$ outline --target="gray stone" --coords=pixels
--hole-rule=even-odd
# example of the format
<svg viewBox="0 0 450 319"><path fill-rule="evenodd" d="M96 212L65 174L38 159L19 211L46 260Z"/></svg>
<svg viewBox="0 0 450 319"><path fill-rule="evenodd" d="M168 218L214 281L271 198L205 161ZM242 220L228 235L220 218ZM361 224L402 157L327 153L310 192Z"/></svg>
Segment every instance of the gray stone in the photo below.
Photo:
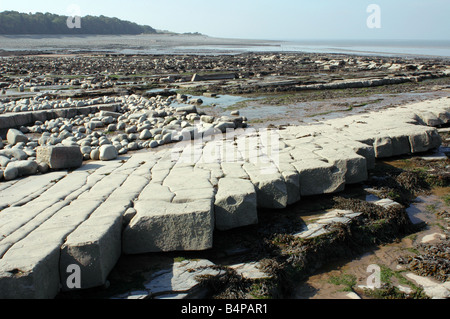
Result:
<svg viewBox="0 0 450 319"><path fill-rule="evenodd" d="M230 129L235 129L236 127L235 123L233 122L221 122L217 124L214 127L220 131L220 132L225 133Z"/></svg>
<svg viewBox="0 0 450 319"><path fill-rule="evenodd" d="M83 223L73 232L68 236L61 248L60 269L62 288L63 291L72 291L67 285L67 280L70 275L67 270L70 265L79 265L81 272L81 289L85 289L97 287L104 285L108 276L112 269L116 264L121 254L122 215L128 209L130 202L126 200L116 200L111 198L94 211L88 220Z"/></svg>
<svg viewBox="0 0 450 319"><path fill-rule="evenodd" d="M230 141L220 138L199 143L181 143L172 149L134 154L127 160L88 164L85 168L70 173L60 172L0 184L0 237L4 237L0 242L0 298L54 298L67 279L67 265L77 263L82 269L83 287L102 285L108 273L120 255L122 246L125 253L138 253L209 249L212 245L214 227L226 229L246 225L255 210L255 191L257 204L262 207L280 208L299 200L299 194L314 195L342 191L346 183L355 183L364 179L367 169L375 162L375 151L379 157L404 153L427 151L440 144L440 138L435 129L421 125L414 115L430 111L444 122L449 99L389 109L375 114L368 113L307 125L286 127L278 132L282 138L277 149L281 151L278 161L262 138L261 131L250 134L249 141L261 142L247 145L241 141L246 137L237 132ZM332 212L307 227L299 237L312 238L328 232L327 224L338 222L347 222L358 213ZM184 265L181 276L170 270L157 279L170 283L191 274L196 267L194 263ZM169 103L160 98L149 103L134 96L130 108L140 109L163 106ZM161 126L153 135L159 134L161 139L169 132L161 119L151 118L152 127ZM6 175L18 177L21 163L14 158ZM14 149L30 155L35 145L19 142ZM105 142L98 131L89 138L93 148ZM187 117L177 114L178 120L171 121L173 130L182 121L189 121L197 116ZM137 117L128 125L146 125L141 117ZM125 135L121 147L128 146L133 138ZM52 129L60 128L63 133L62 121L53 121ZM12 157L10 146L0 152L3 156ZM168 107L163 111L171 117L174 110ZM186 161L177 161L177 155L183 155ZM156 285L149 289L149 294L158 289ZM224 117L225 122L240 123ZM126 222L120 219L126 210ZM21 118L15 127L24 125ZM31 118L31 124L42 118ZM122 140L114 139L115 147ZM16 121L13 117L7 116L7 120ZM392 205L379 201L378 205ZM55 138L46 133L46 139ZM202 131L210 125L203 124ZM219 209L225 210L222 217ZM127 210L133 203L135 208Z"/></svg>
<svg viewBox="0 0 450 319"><path fill-rule="evenodd" d="M8 163L11 161L8 157L4 156L1 156L0 154L0 167L5 167L3 168L7 167Z"/></svg>
<svg viewBox="0 0 450 319"><path fill-rule="evenodd" d="M116 159L118 156L118 152L116 148L112 145L102 145L99 150L100 154L99 155L99 159L102 161L108 161Z"/></svg>
<svg viewBox="0 0 450 319"><path fill-rule="evenodd" d="M400 132L390 132L389 134L391 142L392 148L392 156L404 155L407 154L411 153L411 146L409 140L409 136L400 130L398 131Z"/></svg>
<svg viewBox="0 0 450 319"><path fill-rule="evenodd" d="M116 119L117 119L121 116L123 115L123 114L115 112L107 111L101 111L100 114L101 117L112 117Z"/></svg>
<svg viewBox="0 0 450 319"><path fill-rule="evenodd" d="M168 133L164 135L163 135L161 139L161 140L163 143L164 144L168 144L172 142L172 133Z"/></svg>
<svg viewBox="0 0 450 319"><path fill-rule="evenodd" d="M432 129L425 127L417 127L413 133L412 131L409 138L411 146L411 152L414 153L426 152L427 151L439 147L442 142L441 138L436 129Z"/></svg>
<svg viewBox="0 0 450 319"><path fill-rule="evenodd" d="M10 145L15 145L18 143L22 142L27 143L28 141L28 139L25 134L24 135L21 131L14 129L9 129L7 135L7 140Z"/></svg>
<svg viewBox="0 0 450 319"><path fill-rule="evenodd" d="M264 279L271 278L271 275L267 274L261 270L261 266L259 262L252 262L250 263L244 263L228 266L231 268L235 270L238 274L247 279L254 279L252 280L260 279Z"/></svg>
<svg viewBox="0 0 450 319"><path fill-rule="evenodd" d="M214 117L212 116L203 115L202 117L201 115L201 120L202 122L212 124L214 121Z"/></svg>
<svg viewBox="0 0 450 319"><path fill-rule="evenodd" d="M108 124L107 131L109 132L113 132L117 131L117 125L115 124L110 124L109 126Z"/></svg>
<svg viewBox="0 0 450 319"><path fill-rule="evenodd" d="M197 109L195 105L187 105L189 106L185 106L177 108L177 112L186 112L187 114L198 113Z"/></svg>
<svg viewBox="0 0 450 319"><path fill-rule="evenodd" d="M149 144L149 148L157 148L159 145L160 144L156 141L151 141Z"/></svg>
<svg viewBox="0 0 450 319"><path fill-rule="evenodd" d="M136 211L134 208L130 208L126 210L123 216L123 223L125 226L128 225L135 216L137 212Z"/></svg>
<svg viewBox="0 0 450 319"><path fill-rule="evenodd" d="M393 147L391 138L387 137L380 137L382 138L377 138L374 143L374 146L376 158L383 158L392 157L393 155Z"/></svg>
<svg viewBox="0 0 450 319"><path fill-rule="evenodd" d="M151 133L148 129L144 129L141 133L139 138L142 140L148 140L152 138L152 134Z"/></svg>
<svg viewBox="0 0 450 319"><path fill-rule="evenodd" d="M100 158L100 153L99 149L95 149L91 151L90 156L91 160L99 160Z"/></svg>
<svg viewBox="0 0 450 319"><path fill-rule="evenodd" d="M91 122L86 123L85 125L86 129L93 130L94 130L98 127L100 127L100 123L102 122L89 121Z"/></svg>
<svg viewBox="0 0 450 319"><path fill-rule="evenodd" d="M13 157L18 160L26 160L28 158L28 154L24 151L21 149L14 148L7 151L7 153Z"/></svg>
<svg viewBox="0 0 450 319"><path fill-rule="evenodd" d="M213 263L208 260L186 260L174 263L171 268L160 270L152 274L148 283L144 284L148 294L165 295L173 296L175 298L182 293L184 298L189 298L189 293L194 293L195 289L200 283L199 279L203 276L218 276L224 273L224 271L217 269Z"/></svg>
<svg viewBox="0 0 450 319"><path fill-rule="evenodd" d="M38 163L38 172L42 173L43 174L47 174L50 169L49 165L46 163Z"/></svg>
<svg viewBox="0 0 450 319"><path fill-rule="evenodd" d="M312 159L292 163L300 174L300 188L302 196L308 196L326 194L338 192L344 190L345 184L345 172L340 171L337 167L333 165L320 160Z"/></svg>
<svg viewBox="0 0 450 319"><path fill-rule="evenodd" d="M83 146L79 148L81 149L80 150L83 155L88 154L90 154L92 150L93 149L89 146Z"/></svg>
<svg viewBox="0 0 450 319"><path fill-rule="evenodd" d="M17 161L11 162L8 164L7 169L13 167L17 168L18 172L18 176L24 176L33 175L37 173L38 169L38 165L35 161L29 160L25 160L21 161Z"/></svg>
<svg viewBox="0 0 450 319"><path fill-rule="evenodd" d="M185 203L171 203L159 201L139 201L135 203L136 215L124 231L123 236L123 252L126 254L136 254L156 252L185 251L200 251L212 248L213 240L214 222L213 205L210 200L200 200L195 202Z"/></svg>
<svg viewBox="0 0 450 319"><path fill-rule="evenodd" d="M189 103L192 104L196 104L200 105L203 104L203 100L200 98L193 98L189 100Z"/></svg>
<svg viewBox="0 0 450 319"><path fill-rule="evenodd" d="M117 126L117 130L122 131L124 131L126 127L126 123L124 122L118 122Z"/></svg>
<svg viewBox="0 0 450 319"><path fill-rule="evenodd" d="M19 172L16 166L7 165L11 167L6 167L6 168L3 172L4 179L7 181L10 181L15 179L19 176Z"/></svg>
<svg viewBox="0 0 450 319"><path fill-rule="evenodd" d="M135 142L130 142L132 143L129 143L127 147L129 149L127 150L134 151L139 149L139 144Z"/></svg>
<svg viewBox="0 0 450 319"><path fill-rule="evenodd" d="M135 133L139 132L137 131L137 127L134 125L131 126L125 129L125 133L128 134Z"/></svg>
<svg viewBox="0 0 450 319"><path fill-rule="evenodd" d="M50 168L54 170L67 169L71 169L81 167L83 163L83 155L80 150L80 146L42 146L37 148L37 162L47 164Z"/></svg>
<svg viewBox="0 0 450 319"><path fill-rule="evenodd" d="M288 195L286 183L283 177L273 165L269 164L259 164L245 163L243 167L249 176L255 188L257 193L258 207L265 208L281 209L286 207L288 203Z"/></svg>
<svg viewBox="0 0 450 319"><path fill-rule="evenodd" d="M219 180L218 191L215 198L215 212L216 228L222 231L241 227L256 224L258 223L257 204L257 198L255 189L252 183L247 180L231 178L223 178Z"/></svg>

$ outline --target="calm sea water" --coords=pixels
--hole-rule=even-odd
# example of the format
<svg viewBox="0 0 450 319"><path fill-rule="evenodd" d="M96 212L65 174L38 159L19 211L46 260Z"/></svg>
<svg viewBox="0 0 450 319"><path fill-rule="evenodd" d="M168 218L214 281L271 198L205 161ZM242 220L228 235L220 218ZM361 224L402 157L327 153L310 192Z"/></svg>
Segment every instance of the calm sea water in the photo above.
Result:
<svg viewBox="0 0 450 319"><path fill-rule="evenodd" d="M283 49L287 51L294 50L303 50L306 52L331 53L338 53L361 54L368 55L399 56L429 56L450 57L450 40L446 41L427 41L393 40L355 41L343 40L339 41L335 40L326 41L323 40L319 41L298 41L284 42Z"/></svg>
<svg viewBox="0 0 450 319"><path fill-rule="evenodd" d="M201 54L205 55L224 54L236 54L246 52L295 52L318 53L337 53L361 55L400 56L427 56L450 57L450 41L362 41L326 40L315 41L311 40L284 41L229 39L221 39L202 36L154 35L138 35L136 36L0 36L0 49L11 51L16 50L31 50L60 53L86 51L107 52L127 54Z"/></svg>

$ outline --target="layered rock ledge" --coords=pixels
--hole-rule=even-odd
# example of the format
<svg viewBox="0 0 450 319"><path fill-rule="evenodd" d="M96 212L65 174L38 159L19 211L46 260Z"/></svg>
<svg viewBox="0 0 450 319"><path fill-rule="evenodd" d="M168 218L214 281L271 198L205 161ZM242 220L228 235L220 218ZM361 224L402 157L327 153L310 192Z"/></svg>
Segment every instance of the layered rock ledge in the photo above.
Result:
<svg viewBox="0 0 450 319"><path fill-rule="evenodd" d="M73 171L58 171L0 183L0 298L54 298L60 291L74 289L70 284L74 268L80 271L81 290L102 285L122 254L137 254L158 252L207 250L213 247L213 231L237 228L258 222L256 208L282 209L306 196L340 192L348 185L365 181L376 159L427 151L438 147L442 143L435 127L450 123L450 99L444 99L424 102L302 126L292 126L281 130L243 129L229 131L225 134L206 136L202 139L183 141L163 149L136 153L118 158L112 161L92 161Z"/></svg>

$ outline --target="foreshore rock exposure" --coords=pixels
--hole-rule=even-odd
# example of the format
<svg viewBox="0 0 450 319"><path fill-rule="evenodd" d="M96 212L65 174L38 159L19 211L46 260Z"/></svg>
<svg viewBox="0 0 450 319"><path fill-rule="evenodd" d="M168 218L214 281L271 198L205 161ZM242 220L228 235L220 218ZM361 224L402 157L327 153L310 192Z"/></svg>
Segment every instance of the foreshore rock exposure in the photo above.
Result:
<svg viewBox="0 0 450 319"><path fill-rule="evenodd" d="M170 147L120 156L110 161L91 161L74 170L60 170L1 183L0 246L0 298L52 298L67 288L68 266L77 265L81 268L83 289L102 285L121 254L137 254L159 252L207 250L214 245L213 236L215 229L233 229L258 222L257 208L282 209L306 196L340 192L348 185L365 181L376 159L426 151L439 147L441 140L434 126L449 124L450 118L450 106L448 97L424 102L305 125L289 126L282 129L260 129L228 127L224 134L210 134L205 130L194 140L189 133ZM18 132L12 132L10 138L21 144Z"/></svg>
<svg viewBox="0 0 450 319"><path fill-rule="evenodd" d="M0 70L0 298L54 298L59 294L104 286L120 258L127 256L196 252L207 252L215 247L215 234L260 224L262 210L275 214L307 198L319 195L340 193L353 185L365 182L378 160L403 155L418 154L439 148L442 140L436 128L448 127L450 120L450 100L448 96L448 60L436 58L363 57L327 54L270 53L226 55L127 55L104 53L56 55L3 52ZM330 212L307 229L296 234L296 238L312 238L327 231L324 226L331 221L346 222L360 215L359 211L342 209ZM201 267L192 272L202 274L222 274L210 261L190 261L177 262L173 273L182 274L192 267ZM195 284L190 279L174 278L180 288L167 287L158 282L172 274L163 269L149 291L167 294L171 290L181 292ZM257 273L251 263L234 267L242 273ZM73 287L72 276L77 269L80 274L80 286ZM396 203L380 200L376 205L387 206ZM227 99L232 102L224 106L214 104Z"/></svg>

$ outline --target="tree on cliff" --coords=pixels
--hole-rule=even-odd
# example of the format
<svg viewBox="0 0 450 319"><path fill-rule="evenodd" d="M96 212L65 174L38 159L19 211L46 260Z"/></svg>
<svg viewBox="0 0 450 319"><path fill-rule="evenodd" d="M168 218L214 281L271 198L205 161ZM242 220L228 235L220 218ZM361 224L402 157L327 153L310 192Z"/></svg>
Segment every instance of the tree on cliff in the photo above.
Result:
<svg viewBox="0 0 450 319"><path fill-rule="evenodd" d="M68 17L49 13L39 13L31 14L21 13L14 11L5 11L0 13L0 34L7 35L34 34L62 34L66 35L75 34L91 34L112 35L129 34L156 33L156 30L149 26L139 25L135 23L118 19L101 16L97 17L93 16L86 16L81 18L81 28L69 28L67 24Z"/></svg>

